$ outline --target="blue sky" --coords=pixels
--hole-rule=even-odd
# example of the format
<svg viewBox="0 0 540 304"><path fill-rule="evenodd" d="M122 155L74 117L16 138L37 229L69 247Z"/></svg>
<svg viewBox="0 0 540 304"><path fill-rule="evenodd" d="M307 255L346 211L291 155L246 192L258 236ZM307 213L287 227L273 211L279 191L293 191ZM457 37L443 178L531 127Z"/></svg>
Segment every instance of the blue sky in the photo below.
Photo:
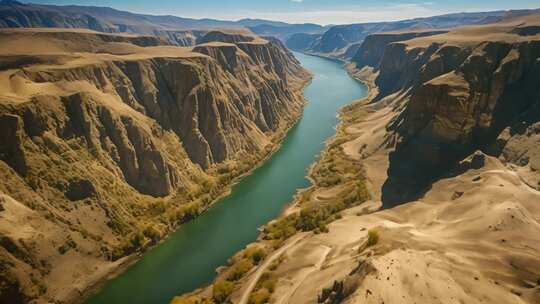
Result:
<svg viewBox="0 0 540 304"><path fill-rule="evenodd" d="M311 22L322 24L338 24L375 21L386 21L429 16L447 13L467 11L483 11L505 9L534 8L540 8L540 0L449 0L445 1L429 0L420 1L410 0L197 0L193 1L179 0L108 0L35 0L31 1L23 0L23 2L64 5L69 4L105 6L142 13L155 14L168 14L186 17L203 18L212 18L230 20L235 20L243 18L262 18L296 23Z"/></svg>

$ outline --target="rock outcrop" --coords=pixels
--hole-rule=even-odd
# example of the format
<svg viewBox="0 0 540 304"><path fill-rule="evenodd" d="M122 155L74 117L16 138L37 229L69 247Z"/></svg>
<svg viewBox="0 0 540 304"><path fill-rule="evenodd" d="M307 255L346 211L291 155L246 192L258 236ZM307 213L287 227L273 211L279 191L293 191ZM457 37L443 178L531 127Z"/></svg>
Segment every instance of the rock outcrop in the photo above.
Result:
<svg viewBox="0 0 540 304"><path fill-rule="evenodd" d="M352 57L351 56L351 61L355 63L357 68L360 69L366 66L372 67L376 70L378 70L381 60L388 44L398 41L404 41L419 37L428 36L445 33L447 31L421 31L417 32L395 32L372 34L366 37Z"/></svg>
<svg viewBox="0 0 540 304"><path fill-rule="evenodd" d="M301 89L310 76L280 42L236 33L212 32L201 38L206 43L190 48L170 46L158 38L105 34L88 31L38 30L10 30L0 32L0 40L5 47L0 52L0 130L0 195L3 209L0 213L0 237L10 238L12 247L0 244L1 281L10 282L6 292L12 304L38 298L44 301L70 301L79 296L73 287L83 290L94 282L87 278L102 278L117 259L142 250L174 229L177 225L198 215L238 177L268 155L301 114L303 103ZM65 282L64 278L78 278L73 282ZM21 254L12 254L15 246Z"/></svg>

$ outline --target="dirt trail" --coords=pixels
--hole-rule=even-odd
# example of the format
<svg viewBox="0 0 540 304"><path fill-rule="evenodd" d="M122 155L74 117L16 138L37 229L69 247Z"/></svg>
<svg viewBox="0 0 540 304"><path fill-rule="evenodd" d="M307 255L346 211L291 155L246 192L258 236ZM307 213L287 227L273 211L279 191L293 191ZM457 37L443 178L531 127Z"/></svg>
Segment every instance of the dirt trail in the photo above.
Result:
<svg viewBox="0 0 540 304"><path fill-rule="evenodd" d="M285 245L280 248L274 252L266 259L262 263L245 283L245 288L242 292L238 304L247 304L248 302L249 296L255 287L258 281L262 275L271 264L277 259L281 256L281 254L291 248L308 235L307 233L301 233L296 235Z"/></svg>

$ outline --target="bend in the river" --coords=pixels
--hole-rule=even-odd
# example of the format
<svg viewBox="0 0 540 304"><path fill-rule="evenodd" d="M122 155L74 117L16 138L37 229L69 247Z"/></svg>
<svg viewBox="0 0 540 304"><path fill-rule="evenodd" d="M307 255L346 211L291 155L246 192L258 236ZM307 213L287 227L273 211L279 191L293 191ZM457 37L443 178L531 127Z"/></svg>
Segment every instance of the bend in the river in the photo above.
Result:
<svg viewBox="0 0 540 304"><path fill-rule="evenodd" d="M301 119L295 127L290 130L281 147L266 163L233 187L232 193L201 216L182 226L163 243L149 251L134 265L122 274L106 283L102 290L86 303L93 304L125 303L136 304L166 304L176 295L194 290L211 282L215 276L215 269L224 264L235 253L257 238L258 234L257 228L279 215L285 204L291 201L297 189L310 186L305 176L308 168L324 148L324 141L335 133L334 127L338 122L336 115L338 109L354 100L364 96L367 90L363 85L351 78L338 62L318 57L295 53L302 65L314 74L314 79L305 90L305 96L308 101Z"/></svg>

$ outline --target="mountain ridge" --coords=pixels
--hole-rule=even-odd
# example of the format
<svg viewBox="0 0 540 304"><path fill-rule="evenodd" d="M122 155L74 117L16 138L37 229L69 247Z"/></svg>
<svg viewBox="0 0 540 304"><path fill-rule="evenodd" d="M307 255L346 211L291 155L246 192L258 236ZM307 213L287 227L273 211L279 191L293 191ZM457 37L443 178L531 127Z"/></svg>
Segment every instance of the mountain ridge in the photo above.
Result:
<svg viewBox="0 0 540 304"><path fill-rule="evenodd" d="M286 41L286 45L292 49L299 51L349 60L357 52L354 50L348 50L349 47L357 48L360 43L370 34L381 32L386 32L410 30L422 30L447 29L459 26L478 24L494 23L508 17L539 13L540 9L530 9L528 10L505 10L485 12L477 12L455 13L390 22L380 22L358 23L332 26L325 32L321 34L308 36L304 33L300 33L290 36Z"/></svg>
<svg viewBox="0 0 540 304"><path fill-rule="evenodd" d="M0 27L50 27L85 28L105 32L128 32L140 34L158 34L162 31L183 30L198 30L224 28L254 28L263 25L273 29L272 33L278 33L285 28L301 31L305 26L315 31L324 29L321 25L311 24L293 24L277 21L247 18L234 21L219 20L207 18L201 19L188 18L171 15L153 15L133 13L108 7L70 5L62 6L55 5L27 4L9 0L3 0L6 2L0 2Z"/></svg>

